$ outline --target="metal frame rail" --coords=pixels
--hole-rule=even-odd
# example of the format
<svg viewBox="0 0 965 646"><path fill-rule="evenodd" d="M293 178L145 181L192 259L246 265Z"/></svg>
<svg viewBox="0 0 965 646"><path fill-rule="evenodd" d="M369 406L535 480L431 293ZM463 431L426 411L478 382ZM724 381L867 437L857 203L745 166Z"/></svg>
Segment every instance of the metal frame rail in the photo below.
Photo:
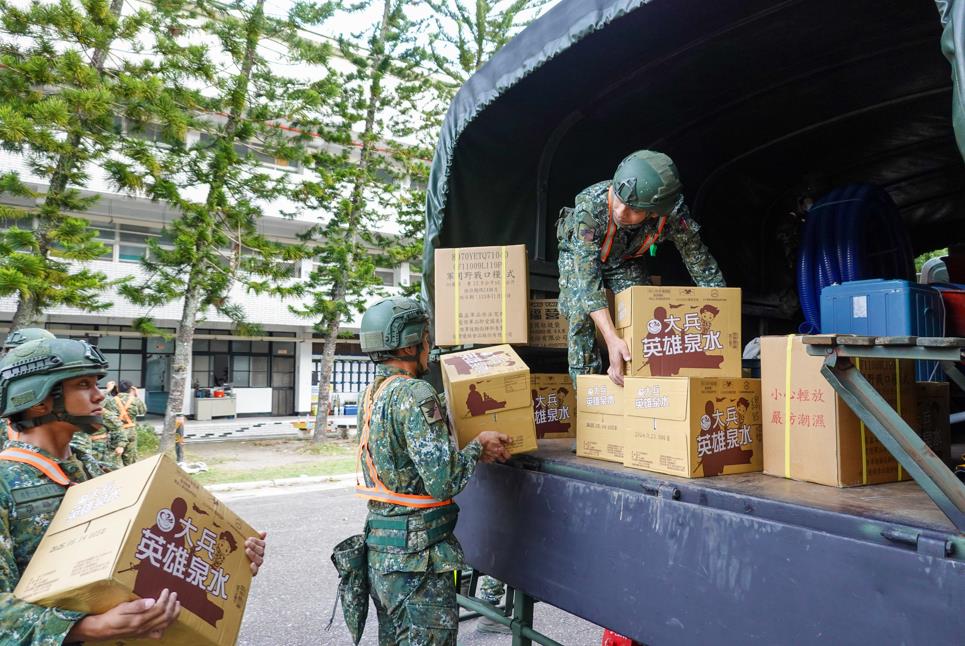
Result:
<svg viewBox="0 0 965 646"><path fill-rule="evenodd" d="M459 588L468 594L457 593L457 604L470 612L460 614L459 621L463 622L480 616L488 618L510 628L512 636L512 646L531 646L533 642L546 646L564 646L533 629L534 610L535 600L524 592L508 586L506 588L506 601L504 606L494 606L475 597L476 590L481 573L474 569L469 572L467 585ZM460 573L462 579L467 573Z"/></svg>
<svg viewBox="0 0 965 646"><path fill-rule="evenodd" d="M834 389L860 419L945 514L960 532L965 532L965 486L855 367L852 358L910 359L939 361L951 380L965 391L965 378L957 366L965 354L965 338L951 337L877 337L846 335L805 336L803 340L810 355L826 357L821 372Z"/></svg>

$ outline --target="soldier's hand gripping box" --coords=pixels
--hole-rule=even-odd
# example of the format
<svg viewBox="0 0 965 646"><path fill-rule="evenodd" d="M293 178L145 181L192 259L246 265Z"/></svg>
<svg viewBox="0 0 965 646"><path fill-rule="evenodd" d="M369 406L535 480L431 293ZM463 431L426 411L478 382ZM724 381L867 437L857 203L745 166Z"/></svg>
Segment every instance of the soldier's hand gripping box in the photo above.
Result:
<svg viewBox="0 0 965 646"><path fill-rule="evenodd" d="M763 449L761 419L761 385L758 379L741 379L679 377L675 378L626 378L624 405L627 428L626 466L683 477L692 478L761 471L763 466Z"/></svg>
<svg viewBox="0 0 965 646"><path fill-rule="evenodd" d="M559 438L570 438L576 436L576 391L568 374L531 374L533 406L537 437L550 439Z"/></svg>
<svg viewBox="0 0 965 646"><path fill-rule="evenodd" d="M178 619L165 631L163 643L180 646L235 645L252 579L243 542L257 532L166 457L159 455L70 488L14 592L18 598L36 604L98 614L137 598L157 598L164 588L177 593L182 608ZM142 640L111 640L112 645L143 643Z"/></svg>
<svg viewBox="0 0 965 646"><path fill-rule="evenodd" d="M736 378L741 376L741 290L737 288L653 287L632 287L615 295L613 324L629 347L631 358L626 374L632 376L688 376Z"/></svg>
<svg viewBox="0 0 965 646"><path fill-rule="evenodd" d="M527 256L525 245L436 249L434 256L435 311L434 318L435 343L439 346L453 346L473 344L527 343L528 335L527 315L529 298Z"/></svg>
<svg viewBox="0 0 965 646"><path fill-rule="evenodd" d="M593 458L622 463L624 459L626 432L623 408L624 388L613 383L607 375L578 375L577 380L577 456Z"/></svg>
<svg viewBox="0 0 965 646"><path fill-rule="evenodd" d="M483 431L498 431L511 437L510 453L514 454L535 451L537 447L530 372L528 367L508 344L443 355L441 359L442 373L450 419L456 431L459 447L462 448Z"/></svg>

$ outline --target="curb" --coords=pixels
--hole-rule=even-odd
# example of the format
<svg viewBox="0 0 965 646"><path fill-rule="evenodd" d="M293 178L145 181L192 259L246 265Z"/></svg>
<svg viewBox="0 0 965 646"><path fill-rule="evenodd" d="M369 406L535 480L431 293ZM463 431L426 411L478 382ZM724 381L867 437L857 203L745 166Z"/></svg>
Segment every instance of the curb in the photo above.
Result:
<svg viewBox="0 0 965 646"><path fill-rule="evenodd" d="M301 486L324 483L342 483L351 484L354 480L356 474L338 474L340 475L316 476L307 476L258 481L214 484L205 487L208 491L213 493L235 491L242 491L275 487Z"/></svg>

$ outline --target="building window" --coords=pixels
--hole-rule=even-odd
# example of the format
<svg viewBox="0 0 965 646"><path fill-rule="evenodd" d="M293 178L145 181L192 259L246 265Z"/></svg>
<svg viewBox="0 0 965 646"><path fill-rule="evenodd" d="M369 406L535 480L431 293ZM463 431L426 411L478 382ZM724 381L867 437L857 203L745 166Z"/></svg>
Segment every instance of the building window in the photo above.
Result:
<svg viewBox="0 0 965 646"><path fill-rule="evenodd" d="M376 276L381 280L383 285L390 287L395 286L395 271L388 269L376 269L375 272Z"/></svg>
<svg viewBox="0 0 965 646"><path fill-rule="evenodd" d="M204 388L231 384L234 388L267 387L273 384L269 369L270 365L271 343L263 341L238 340L236 341L199 339L194 341L193 355L192 383L195 388ZM294 355L294 343L274 344L293 347L290 354Z"/></svg>

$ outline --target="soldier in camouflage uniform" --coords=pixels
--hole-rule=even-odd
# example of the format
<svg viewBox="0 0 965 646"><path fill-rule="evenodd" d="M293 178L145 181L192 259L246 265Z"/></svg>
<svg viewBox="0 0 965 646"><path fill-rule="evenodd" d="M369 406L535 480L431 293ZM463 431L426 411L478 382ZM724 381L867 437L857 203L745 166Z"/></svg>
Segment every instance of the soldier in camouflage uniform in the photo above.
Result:
<svg viewBox="0 0 965 646"><path fill-rule="evenodd" d="M16 599L12 593L60 504L67 486L102 474L95 462L79 460L68 446L74 432L96 432L99 428L102 396L96 380L105 374L108 365L100 353L85 342L61 339L40 339L17 346L0 363L0 415L9 419L20 439L8 441L0 456L0 642L6 646L51 646L69 642L134 637L161 637L165 628L175 620L180 608L175 594L164 591L157 600L144 599L122 604L100 615L37 606Z"/></svg>
<svg viewBox="0 0 965 646"><path fill-rule="evenodd" d="M478 461L508 460L508 436L492 431L484 432L458 452L438 397L432 386L419 378L427 371L430 346L427 317L421 307L411 299L395 298L382 301L366 311L361 323L360 345L378 365L375 379L366 392L365 405L358 418L365 483L357 492L370 499L365 538L367 548L368 586L378 614L380 645L434 646L455 645L459 618L453 572L463 567L463 551L452 534L459 509L451 499L466 486Z"/></svg>
<svg viewBox="0 0 965 646"><path fill-rule="evenodd" d="M130 381L124 380L117 385L117 394L105 400L104 409L116 416L125 437L116 444L114 452L116 456L115 460L120 460L124 466L135 463L138 459L137 448L137 434L139 426L136 420L147 413L146 404L137 395L137 390Z"/></svg>
<svg viewBox="0 0 965 646"><path fill-rule="evenodd" d="M0 363L0 415L8 417L19 439L9 441L0 454L0 643L4 646L52 646L66 643L137 638L161 639L166 628L176 619L181 607L175 594L165 590L155 599L144 599L123 603L99 615L35 605L19 600L12 593L61 503L67 487L103 474L97 463L74 453L70 444L72 436L99 432L102 422L100 415L103 396L96 381L106 373L107 362L97 349L82 341L59 339L39 339L16 347ZM247 539L244 547L255 575L263 561L265 534Z"/></svg>
<svg viewBox="0 0 965 646"><path fill-rule="evenodd" d="M695 283L700 286L724 286L724 280L716 262L699 236L699 227L690 217L681 193L681 183L672 160L662 153L645 150L632 153L619 164L613 180L596 183L577 195L574 208L564 208L556 227L559 249L560 311L569 321L568 352L570 375L575 385L578 374L598 374L603 366L595 341L595 327L605 340L610 361L609 375L616 384L623 384L623 362L631 358L626 343L617 336L608 308L606 289L618 292L633 286L650 284L643 257L659 240L668 239L675 244Z"/></svg>

